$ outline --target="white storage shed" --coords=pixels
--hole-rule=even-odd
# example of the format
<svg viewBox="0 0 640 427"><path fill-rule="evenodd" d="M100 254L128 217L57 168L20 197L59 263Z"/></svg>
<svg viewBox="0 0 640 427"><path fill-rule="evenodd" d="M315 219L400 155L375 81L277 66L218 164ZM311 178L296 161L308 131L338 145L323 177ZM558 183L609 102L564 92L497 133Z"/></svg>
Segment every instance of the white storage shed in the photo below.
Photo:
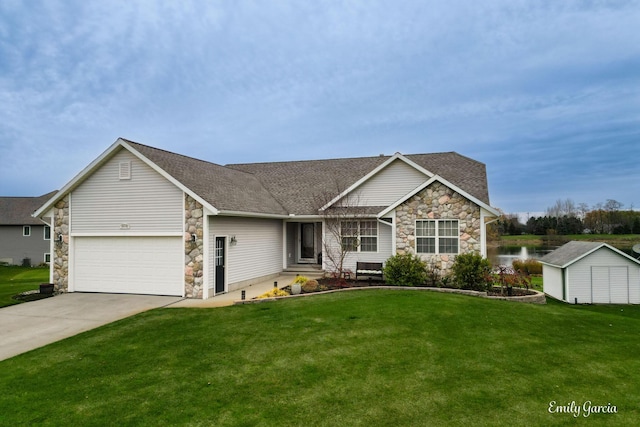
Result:
<svg viewBox="0 0 640 427"><path fill-rule="evenodd" d="M543 271L544 293L559 300L574 304L588 304L592 303L607 304L640 304L640 261L605 243L597 242L585 242L571 241L543 257L540 261L543 265Z"/></svg>

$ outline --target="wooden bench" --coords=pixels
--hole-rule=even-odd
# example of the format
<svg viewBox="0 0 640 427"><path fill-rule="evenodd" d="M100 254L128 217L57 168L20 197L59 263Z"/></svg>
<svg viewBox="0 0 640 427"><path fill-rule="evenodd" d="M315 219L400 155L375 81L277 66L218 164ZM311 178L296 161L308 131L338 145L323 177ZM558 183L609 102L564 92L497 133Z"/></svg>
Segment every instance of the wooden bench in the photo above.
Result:
<svg viewBox="0 0 640 427"><path fill-rule="evenodd" d="M356 269L356 279L357 281L359 276L363 276L371 278L372 277L378 277L383 280L383 263L379 262L357 262Z"/></svg>

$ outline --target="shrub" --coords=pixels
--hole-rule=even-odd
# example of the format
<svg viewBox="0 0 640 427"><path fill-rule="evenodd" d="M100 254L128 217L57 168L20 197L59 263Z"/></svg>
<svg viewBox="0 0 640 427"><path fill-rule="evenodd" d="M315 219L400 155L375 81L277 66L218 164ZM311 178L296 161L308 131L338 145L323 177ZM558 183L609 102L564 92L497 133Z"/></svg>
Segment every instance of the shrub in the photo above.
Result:
<svg viewBox="0 0 640 427"><path fill-rule="evenodd" d="M265 298L269 298L283 296L287 296L290 294L286 291L275 287L270 291L264 293L257 297L259 299Z"/></svg>
<svg viewBox="0 0 640 427"><path fill-rule="evenodd" d="M516 259L512 263L514 270L523 274L530 275L538 275L542 274L542 264L538 261L534 259L528 259L523 261L523 260Z"/></svg>
<svg viewBox="0 0 640 427"><path fill-rule="evenodd" d="M530 276L509 267L499 266L497 274L494 274L494 280L496 285L500 286L502 295L504 295L506 290L508 295L511 295L511 291L513 287L516 287L529 289L531 285L531 281Z"/></svg>
<svg viewBox="0 0 640 427"><path fill-rule="evenodd" d="M317 292L319 287L318 281L314 279L310 279L305 282L302 286L302 291L306 293Z"/></svg>
<svg viewBox="0 0 640 427"><path fill-rule="evenodd" d="M410 254L397 254L388 259L383 270L385 279L390 284L402 286L419 286L424 284L427 280L426 263L417 256Z"/></svg>
<svg viewBox="0 0 640 427"><path fill-rule="evenodd" d="M297 284L295 283L302 285L306 283L309 279L307 277L303 276L296 276L296 277L292 283L293 284Z"/></svg>
<svg viewBox="0 0 640 427"><path fill-rule="evenodd" d="M452 272L454 279L462 289L468 289L480 291L486 291L491 281L490 275L491 271L491 265L488 259L484 258L478 254L469 253L456 256L454 263L452 267Z"/></svg>

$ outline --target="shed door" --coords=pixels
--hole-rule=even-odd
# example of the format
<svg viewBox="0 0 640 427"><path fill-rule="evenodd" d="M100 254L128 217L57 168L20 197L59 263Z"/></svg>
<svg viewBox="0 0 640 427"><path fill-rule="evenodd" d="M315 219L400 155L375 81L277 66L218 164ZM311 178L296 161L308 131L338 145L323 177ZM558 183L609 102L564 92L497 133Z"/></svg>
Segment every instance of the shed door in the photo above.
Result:
<svg viewBox="0 0 640 427"><path fill-rule="evenodd" d="M619 266L617 267L610 267L610 302L613 304L629 304L629 285L628 268L624 266Z"/></svg>
<svg viewBox="0 0 640 427"><path fill-rule="evenodd" d="M619 304L629 304L629 279L628 268L625 266L592 266L592 303Z"/></svg>
<svg viewBox="0 0 640 427"><path fill-rule="evenodd" d="M610 303L609 286L609 267L596 266L592 266L592 303Z"/></svg>

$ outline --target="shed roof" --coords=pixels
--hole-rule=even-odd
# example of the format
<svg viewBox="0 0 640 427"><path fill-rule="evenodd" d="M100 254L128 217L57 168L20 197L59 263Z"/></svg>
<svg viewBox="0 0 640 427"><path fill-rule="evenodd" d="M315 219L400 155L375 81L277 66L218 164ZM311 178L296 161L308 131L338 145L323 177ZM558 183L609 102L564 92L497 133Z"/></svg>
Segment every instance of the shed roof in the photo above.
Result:
<svg viewBox="0 0 640 427"><path fill-rule="evenodd" d="M44 195L36 197L0 197L0 225L44 225L40 219L32 217L32 214L50 198L57 192L53 191Z"/></svg>
<svg viewBox="0 0 640 427"><path fill-rule="evenodd" d="M585 257L599 249L605 247L639 264L640 262L621 251L603 242L594 242L572 241L562 246L550 253L540 259L541 263L562 268L566 267Z"/></svg>

